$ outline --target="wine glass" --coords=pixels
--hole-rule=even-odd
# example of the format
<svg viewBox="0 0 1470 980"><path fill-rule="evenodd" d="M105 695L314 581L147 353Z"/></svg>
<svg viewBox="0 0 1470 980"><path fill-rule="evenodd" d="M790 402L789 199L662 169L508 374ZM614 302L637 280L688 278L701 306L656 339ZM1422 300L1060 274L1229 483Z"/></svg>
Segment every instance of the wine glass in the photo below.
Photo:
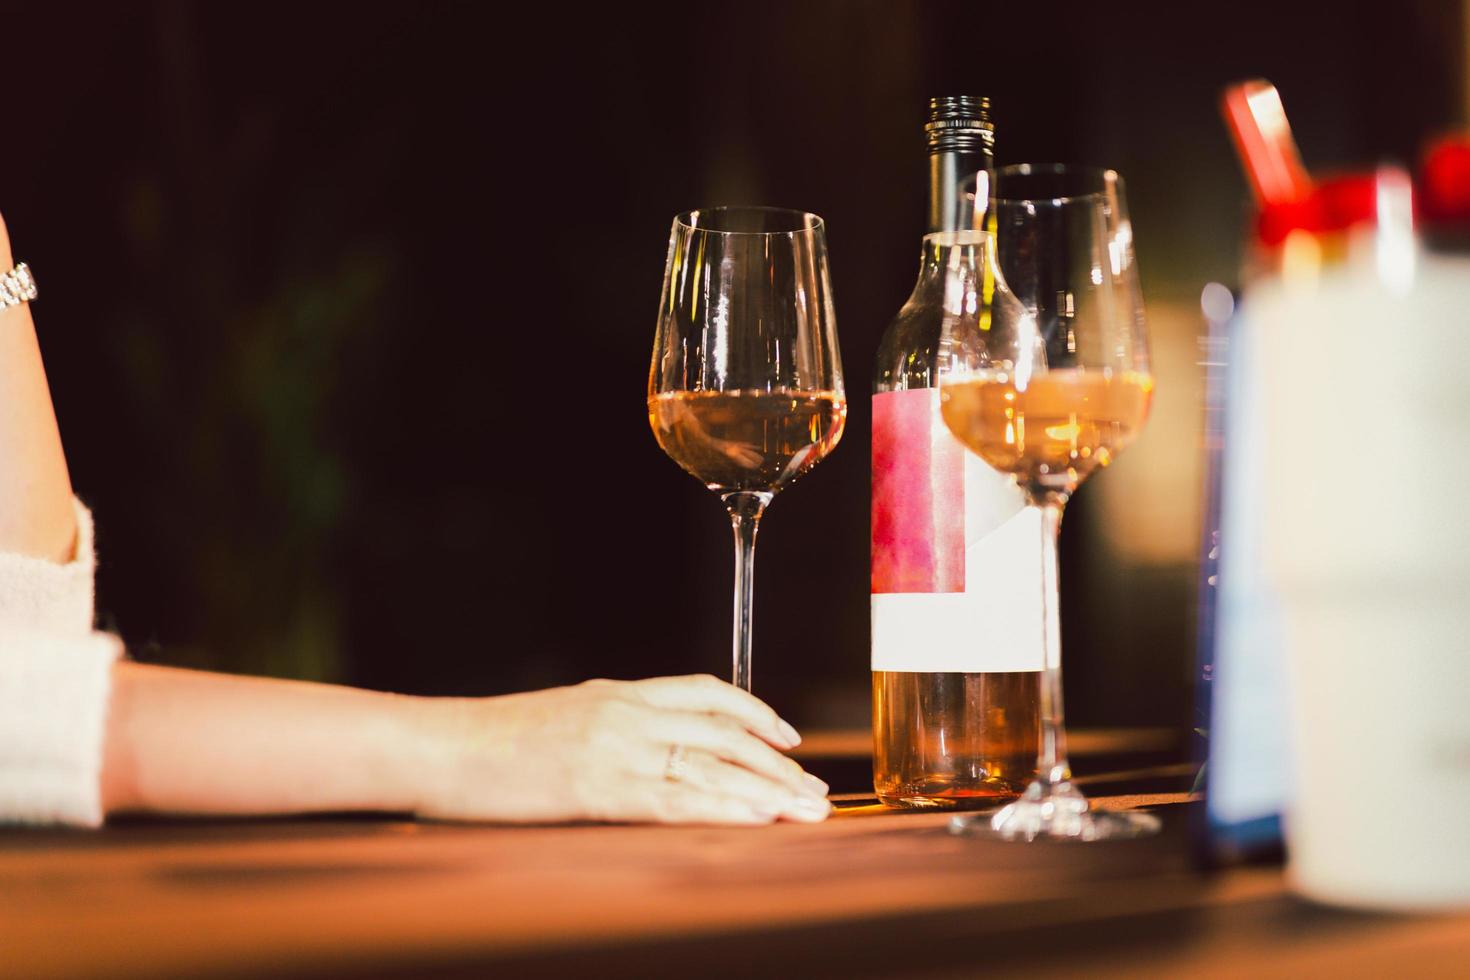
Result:
<svg viewBox="0 0 1470 980"><path fill-rule="evenodd" d="M812 213L761 207L724 207L680 213L673 222L654 343L647 402L650 423L659 446L680 466L721 498L730 513L736 546L733 637L734 685L750 691L754 549L760 516L775 494L819 463L837 444L845 427L846 409L822 219Z"/></svg>
<svg viewBox="0 0 1470 980"><path fill-rule="evenodd" d="M1038 659L1043 668L1040 701L1042 729L1036 776L1020 798L995 813L955 816L950 825L954 832L1031 840L1041 836L1086 840L1138 836L1158 830L1158 818L1142 813L1089 812L1087 801L1071 780L1063 722L1058 603L1057 537L1066 501L1089 475L1110 463L1136 436L1148 416L1154 383L1150 369L1146 326L1121 178L1111 171L1055 165L1021 165L999 169L993 177L983 172L967 180L960 197L970 205L972 226L990 229L991 254L984 263L953 263L949 273L939 361L941 414L948 428L969 450L1014 479L1038 517L1041 537L1043 621Z"/></svg>

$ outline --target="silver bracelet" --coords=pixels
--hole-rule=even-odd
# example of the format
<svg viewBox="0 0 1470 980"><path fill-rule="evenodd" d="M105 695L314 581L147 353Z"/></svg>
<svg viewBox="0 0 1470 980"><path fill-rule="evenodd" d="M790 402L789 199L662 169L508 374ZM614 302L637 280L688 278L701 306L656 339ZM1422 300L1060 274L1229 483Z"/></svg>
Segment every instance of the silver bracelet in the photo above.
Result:
<svg viewBox="0 0 1470 980"><path fill-rule="evenodd" d="M35 281L26 263L20 263L11 270L0 276L0 309L18 305L35 300L38 295Z"/></svg>

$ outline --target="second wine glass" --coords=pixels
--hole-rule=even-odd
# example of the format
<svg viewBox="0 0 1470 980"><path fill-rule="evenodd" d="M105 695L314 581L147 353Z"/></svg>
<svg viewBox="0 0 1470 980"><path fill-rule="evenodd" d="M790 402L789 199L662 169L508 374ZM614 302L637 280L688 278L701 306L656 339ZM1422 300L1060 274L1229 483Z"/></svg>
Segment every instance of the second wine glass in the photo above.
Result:
<svg viewBox="0 0 1470 980"><path fill-rule="evenodd" d="M775 494L819 463L839 443L847 411L837 339L822 219L811 213L770 208L732 207L691 211L675 217L669 245L647 394L648 418L659 446L679 465L721 498L730 513L736 546L733 639L733 683L750 691L754 551L760 516Z"/></svg>
<svg viewBox="0 0 1470 980"><path fill-rule="evenodd" d="M947 281L946 310L939 359L941 413L946 425L960 442L996 469L1013 477L1036 517L1042 552L1041 598L1044 614L1036 661L1043 667L1040 704L1042 726L1037 774L1020 798L993 815L956 816L950 825L957 832L1031 840L1041 836L1086 840L1137 836L1157 831L1158 821L1149 814L1093 812L1071 777L1063 722L1058 597L1057 537L1065 504L1083 481L1108 464L1135 438L1148 416L1153 389L1146 327L1121 178L1111 171L1050 165L1021 165L997 170L991 196L989 173L977 174L960 193L972 208L971 226L991 228L991 255L985 263L954 263Z"/></svg>

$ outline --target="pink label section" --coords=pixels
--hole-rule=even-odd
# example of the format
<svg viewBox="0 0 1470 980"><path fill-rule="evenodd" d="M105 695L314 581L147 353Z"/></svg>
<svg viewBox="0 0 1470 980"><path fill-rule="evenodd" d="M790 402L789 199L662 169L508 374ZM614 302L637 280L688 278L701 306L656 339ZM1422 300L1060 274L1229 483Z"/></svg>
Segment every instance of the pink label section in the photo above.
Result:
<svg viewBox="0 0 1470 980"><path fill-rule="evenodd" d="M873 397L872 526L871 592L876 593L956 593L965 591L964 449L945 427L940 416L938 390L930 388L879 393Z"/></svg>

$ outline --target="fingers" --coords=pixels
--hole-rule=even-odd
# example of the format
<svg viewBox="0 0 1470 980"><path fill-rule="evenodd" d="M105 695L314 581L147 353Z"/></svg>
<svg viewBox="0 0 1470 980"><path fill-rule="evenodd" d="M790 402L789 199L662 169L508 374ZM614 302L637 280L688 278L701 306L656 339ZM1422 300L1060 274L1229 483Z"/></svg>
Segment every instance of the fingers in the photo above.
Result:
<svg viewBox="0 0 1470 980"><path fill-rule="evenodd" d="M657 678L629 683L628 688L630 693L647 703L659 707L691 712L706 712L728 716L772 745L785 749L793 748L800 743L800 736L793 727L779 717L774 710L754 696L710 675Z"/></svg>
<svg viewBox="0 0 1470 980"><path fill-rule="evenodd" d="M819 822L827 816L832 807L825 797L826 785L810 776L812 783L799 792L705 752L695 752L690 754L683 782L711 796L741 801L760 814L771 813L785 819L802 822Z"/></svg>
<svg viewBox="0 0 1470 980"><path fill-rule="evenodd" d="M685 711L668 711L659 719L656 732L651 732L661 745L677 744L691 750L699 750L744 768L757 775L799 793L813 791L821 781L807 775L800 765L750 733L738 722L728 717ZM821 783L820 790L825 793L826 785Z"/></svg>
<svg viewBox="0 0 1470 980"><path fill-rule="evenodd" d="M671 824L697 824L758 826L773 823L780 815L776 809L754 804L748 800L733 796L711 792L685 784L666 783L652 792L646 819Z"/></svg>
<svg viewBox="0 0 1470 980"><path fill-rule="evenodd" d="M708 675L632 682L590 681L580 686L580 697L590 696L596 712L592 730L602 733L597 745L616 732L622 773L587 798L584 808L599 819L743 825L763 824L778 819L806 822L821 822L831 811L826 785L774 747L795 745L800 737L763 702ZM673 745L683 747L687 765L671 780L666 770Z"/></svg>

